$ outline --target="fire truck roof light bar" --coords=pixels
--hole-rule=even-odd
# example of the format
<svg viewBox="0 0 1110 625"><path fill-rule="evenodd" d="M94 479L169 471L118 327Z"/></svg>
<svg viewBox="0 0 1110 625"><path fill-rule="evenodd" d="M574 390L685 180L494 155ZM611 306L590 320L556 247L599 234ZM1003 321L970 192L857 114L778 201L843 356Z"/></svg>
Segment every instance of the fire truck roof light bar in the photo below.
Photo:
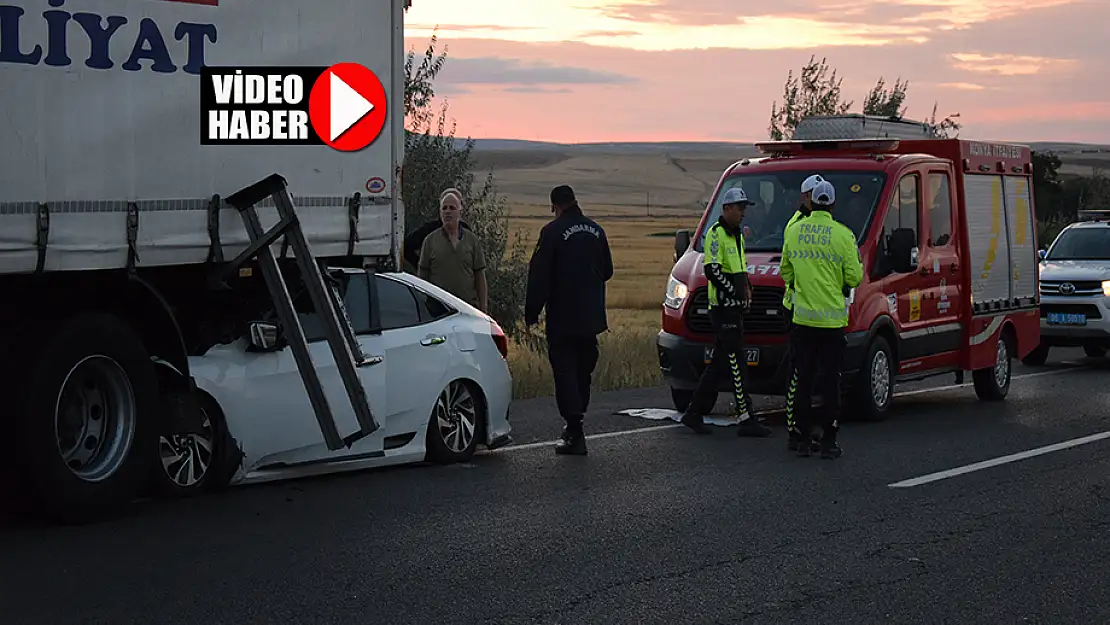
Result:
<svg viewBox="0 0 1110 625"><path fill-rule="evenodd" d="M762 154L799 154L805 152L856 152L879 153L894 151L899 145L899 140L889 139L859 139L857 140L824 140L802 141L780 141L758 142L754 145Z"/></svg>

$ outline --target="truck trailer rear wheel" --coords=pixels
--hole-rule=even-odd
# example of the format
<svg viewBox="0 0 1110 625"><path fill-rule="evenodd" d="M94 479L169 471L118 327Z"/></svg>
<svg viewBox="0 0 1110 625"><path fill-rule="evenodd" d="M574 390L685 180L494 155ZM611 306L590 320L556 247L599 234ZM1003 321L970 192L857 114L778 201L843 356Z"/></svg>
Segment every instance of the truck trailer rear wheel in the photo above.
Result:
<svg viewBox="0 0 1110 625"><path fill-rule="evenodd" d="M19 415L19 460L18 477L32 514L65 523L78 523L96 520L115 513L119 507L131 501L148 473L157 444L156 430L151 418L157 403L157 381L151 360L140 338L123 322L110 314L90 313L70 319L54 330L37 354L28 354L32 364L21 383L26 390Z"/></svg>

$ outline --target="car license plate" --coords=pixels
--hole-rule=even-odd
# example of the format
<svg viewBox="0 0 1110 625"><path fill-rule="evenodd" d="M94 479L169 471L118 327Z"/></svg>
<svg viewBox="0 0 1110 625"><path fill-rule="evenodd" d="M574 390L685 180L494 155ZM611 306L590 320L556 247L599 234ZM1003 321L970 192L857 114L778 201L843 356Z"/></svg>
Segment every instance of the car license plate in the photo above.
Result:
<svg viewBox="0 0 1110 625"><path fill-rule="evenodd" d="M747 366L758 366L760 355L760 350L757 348L744 348ZM704 362L707 364L711 362L713 354L714 348L711 346L705 348Z"/></svg>
<svg viewBox="0 0 1110 625"><path fill-rule="evenodd" d="M1067 313L1059 313L1049 312L1047 315L1047 320L1049 324L1058 325L1086 325L1087 318L1085 314Z"/></svg>

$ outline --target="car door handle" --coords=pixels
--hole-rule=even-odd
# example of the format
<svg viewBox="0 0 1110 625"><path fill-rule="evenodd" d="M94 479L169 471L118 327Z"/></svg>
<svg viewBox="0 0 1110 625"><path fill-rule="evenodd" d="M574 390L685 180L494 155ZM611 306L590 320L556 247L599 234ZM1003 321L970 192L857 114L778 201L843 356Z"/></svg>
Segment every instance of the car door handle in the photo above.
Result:
<svg viewBox="0 0 1110 625"><path fill-rule="evenodd" d="M429 336L419 342L423 346L431 346L441 344L446 341L446 336Z"/></svg>
<svg viewBox="0 0 1110 625"><path fill-rule="evenodd" d="M364 359L356 363L356 367L364 367L379 364L384 361L384 356L369 356Z"/></svg>

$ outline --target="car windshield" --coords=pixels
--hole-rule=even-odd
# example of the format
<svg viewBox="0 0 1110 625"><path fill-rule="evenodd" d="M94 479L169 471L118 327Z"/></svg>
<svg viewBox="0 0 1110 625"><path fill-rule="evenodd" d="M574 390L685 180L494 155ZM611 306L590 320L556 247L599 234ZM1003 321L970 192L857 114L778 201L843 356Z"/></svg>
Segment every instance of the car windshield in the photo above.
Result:
<svg viewBox="0 0 1110 625"><path fill-rule="evenodd" d="M722 198L727 190L739 186L755 204L748 207L741 225L745 228L745 247L747 251L781 251L785 226L800 206L800 186L804 179L813 174L817 173L833 184L837 194L837 201L832 214L835 219L852 230L858 242L864 234L877 203L886 178L884 173L876 171L846 171L816 172L811 170L794 170L734 175L726 179L710 210L709 216L700 232L696 249L702 251L701 243L708 229L720 219Z"/></svg>
<svg viewBox="0 0 1110 625"><path fill-rule="evenodd" d="M1095 227L1093 228L1072 228L1061 233L1047 255L1047 259L1056 261L1071 260L1110 260L1110 227Z"/></svg>

